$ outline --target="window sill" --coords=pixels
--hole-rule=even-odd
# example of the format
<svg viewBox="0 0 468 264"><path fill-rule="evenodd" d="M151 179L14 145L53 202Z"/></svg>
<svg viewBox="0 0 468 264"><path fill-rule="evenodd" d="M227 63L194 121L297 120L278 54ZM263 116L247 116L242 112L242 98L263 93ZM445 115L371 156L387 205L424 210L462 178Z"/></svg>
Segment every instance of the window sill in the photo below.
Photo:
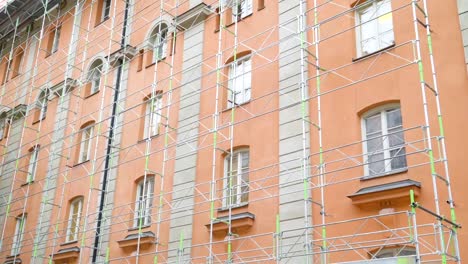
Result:
<svg viewBox="0 0 468 264"><path fill-rule="evenodd" d="M92 93L90 93L90 94L85 96L84 99L87 99L99 93L101 91L99 90L96 91Z"/></svg>
<svg viewBox="0 0 468 264"><path fill-rule="evenodd" d="M156 62L152 62L152 63L145 66L145 68L149 68L155 65L155 64L165 60L167 56L165 57L164 57L160 59L159 58Z"/></svg>
<svg viewBox="0 0 468 264"><path fill-rule="evenodd" d="M248 202L244 202L239 204L233 205L230 207L222 207L217 209L218 212L225 212L229 210L230 208L231 210L245 207L248 207Z"/></svg>
<svg viewBox="0 0 468 264"><path fill-rule="evenodd" d="M405 173L409 170L408 169L407 167L404 168L396 169L388 172L371 175L364 176L359 180L363 181L370 180L378 178L380 178L388 176L393 176L399 174Z"/></svg>
<svg viewBox="0 0 468 264"><path fill-rule="evenodd" d="M253 11L251 14L245 16L245 17L241 18L240 17L237 21L237 23L241 22L246 19L252 16L253 16ZM232 22L228 25L226 25L226 29L227 28L235 24L236 22L234 21Z"/></svg>
<svg viewBox="0 0 468 264"><path fill-rule="evenodd" d="M90 161L89 159L75 164L71 167L76 167L84 164Z"/></svg>
<svg viewBox="0 0 468 264"><path fill-rule="evenodd" d="M250 103L251 101L249 100L247 101L246 101L240 104L236 104L235 106L229 107L226 108L221 111L221 112L225 113L224 112L232 111L235 108L237 107L246 105Z"/></svg>
<svg viewBox="0 0 468 264"><path fill-rule="evenodd" d="M101 21L96 24L95 27L96 28L103 24L104 23L109 20L110 16L107 17Z"/></svg>
<svg viewBox="0 0 468 264"><path fill-rule="evenodd" d="M352 62L355 62L366 59L367 58L382 52L386 50L388 50L394 48L396 46L394 42L393 44L392 44L388 46L368 54L360 56L361 57L354 58L353 57Z"/></svg>
<svg viewBox="0 0 468 264"><path fill-rule="evenodd" d="M27 186L33 184L34 182L34 180L21 184L21 187Z"/></svg>
<svg viewBox="0 0 468 264"><path fill-rule="evenodd" d="M57 53L57 50L53 52L49 51L47 51L47 53L45 57L45 59L46 59L52 56Z"/></svg>
<svg viewBox="0 0 468 264"><path fill-rule="evenodd" d="M42 121L43 120L45 120L46 117L43 117L42 119L34 120L32 123L33 125L38 123Z"/></svg>
<svg viewBox="0 0 468 264"><path fill-rule="evenodd" d="M66 246L78 243L78 240L72 240L74 241L70 241L62 243L60 244L61 248L62 246Z"/></svg>
<svg viewBox="0 0 468 264"><path fill-rule="evenodd" d="M138 144L145 142L149 140L154 140L152 139L156 138L162 134L159 133L154 135L153 135L149 137L146 137L137 141L137 145Z"/></svg>
<svg viewBox="0 0 468 264"><path fill-rule="evenodd" d="M129 228L128 231L128 232L137 231L135 230L140 230L140 228L138 227L131 227L133 228ZM147 224L149 225L145 225L141 227L142 231L144 229L146 229L151 227L151 224Z"/></svg>

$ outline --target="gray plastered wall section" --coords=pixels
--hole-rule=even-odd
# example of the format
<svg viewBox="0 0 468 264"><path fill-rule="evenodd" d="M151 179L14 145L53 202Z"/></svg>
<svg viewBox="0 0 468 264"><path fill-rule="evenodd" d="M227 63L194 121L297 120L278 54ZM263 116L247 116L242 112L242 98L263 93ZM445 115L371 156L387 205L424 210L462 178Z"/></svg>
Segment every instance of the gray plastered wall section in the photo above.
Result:
<svg viewBox="0 0 468 264"><path fill-rule="evenodd" d="M36 254L31 257L30 263L37 263L41 262L44 255L47 244L48 234L53 234L53 228L49 223L53 209L53 201L56 191L56 182L60 172L60 164L63 158L67 156L68 152L64 154L64 139L68 139L65 134L66 128L68 124L68 116L70 112L70 94L69 93L57 98L58 102L56 112L49 116L55 116L53 134L52 139L56 139L51 142L49 153L48 166L42 192L42 201L34 239L34 244L36 248ZM82 15L82 10L76 10L73 23L73 33L70 38L69 55L67 61L67 70L64 77L65 80L72 75L77 51L77 44L80 33L80 26Z"/></svg>
<svg viewBox="0 0 468 264"><path fill-rule="evenodd" d="M48 165L45 181L42 191L40 213L36 227L34 243L36 250L36 259L33 255L30 263L40 262L45 254L45 252L48 240L53 238L48 236L50 234L54 234L54 227L50 222L54 208L54 201L57 188L57 178L61 175L60 166L65 157L63 148L64 144L65 132L67 125L67 117L69 113L70 99L70 93L58 98L57 111L55 117L53 137L51 138L59 140L52 141L49 152Z"/></svg>
<svg viewBox="0 0 468 264"><path fill-rule="evenodd" d="M122 136L123 120L122 109L125 109L125 101L128 85L128 79L130 64L127 60L122 66L122 71L119 95L117 102L117 110L114 130L114 134L112 148L110 156L110 170L107 178L106 195L103 211L103 215L101 227L101 234L98 258L97 259L97 263L106 263L106 251L109 243L112 214L116 187L116 182L118 173L119 153ZM99 208L99 199L97 199L98 203L96 204L96 208ZM103 178L101 178L100 187L103 183ZM114 79L115 81L117 76L116 75ZM107 145L107 139L105 143Z"/></svg>
<svg viewBox="0 0 468 264"><path fill-rule="evenodd" d="M466 0L458 0L458 12L460 21L461 31L463 42L465 54L465 61L467 65L468 63L468 1Z"/></svg>
<svg viewBox="0 0 468 264"><path fill-rule="evenodd" d="M297 16L300 11L298 0L281 0L279 4L279 23L283 26L279 27L279 53L283 55L279 60L279 105L280 109L279 116L279 161L280 165L279 186L280 197L279 202L280 226L283 235L280 248L281 263L304 263L303 255L306 241L304 236L306 223L306 213L310 222L310 210L305 211L303 176L302 164L304 155L303 136L303 121L301 107L301 84L302 80L301 71L301 47ZM305 152L308 156L310 145L309 128L306 124L305 136L306 140ZM308 109L308 103L305 108ZM292 229L300 229L295 231Z"/></svg>
<svg viewBox="0 0 468 264"><path fill-rule="evenodd" d="M1 168L0 181L0 223L5 224L6 211L8 204L9 196L15 175L16 167L16 161L18 157L21 142L21 138L23 131L23 127L24 118L22 118L12 122L11 127L9 132L8 143L6 146L7 150L5 154L5 158L3 164ZM6 144L6 137L0 143L1 144ZM12 221L12 216L11 214L7 220ZM2 242L0 240L0 248L3 248Z"/></svg>
<svg viewBox="0 0 468 264"><path fill-rule="evenodd" d="M198 131L198 123L200 108L200 99L203 52L203 38L205 27L203 22L186 30L184 34L183 70L180 107L178 119L178 127L177 140L185 143L176 145L176 153L174 179L172 193L170 228L168 245L169 247L168 262L172 263L180 260L180 264L189 261L192 236L192 228L194 208L194 190L196 173L197 157ZM183 244L184 248L182 252L179 251L179 243L181 235L184 239ZM186 108L190 108L190 111L182 111Z"/></svg>

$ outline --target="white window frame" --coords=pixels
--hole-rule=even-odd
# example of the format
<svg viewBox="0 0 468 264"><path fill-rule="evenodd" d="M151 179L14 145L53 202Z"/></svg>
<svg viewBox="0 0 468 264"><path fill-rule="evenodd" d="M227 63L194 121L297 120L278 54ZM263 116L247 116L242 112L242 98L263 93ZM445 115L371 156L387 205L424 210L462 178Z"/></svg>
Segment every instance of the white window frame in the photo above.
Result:
<svg viewBox="0 0 468 264"><path fill-rule="evenodd" d="M234 207L249 203L248 202L249 198L249 184L250 156L250 152L248 148L240 149L241 150L234 151L232 155L237 156L237 166L235 175L231 175L230 165L231 163L231 155L226 156L224 160L224 169L223 192L223 207ZM247 168L242 168L242 160L245 155L248 155L248 164ZM230 187L231 183L236 193L234 198L230 193ZM231 182L231 178L235 176L237 182ZM247 191L243 192L243 187L246 187ZM236 200L231 202L232 197ZM248 178L246 183L244 178ZM244 174L247 176L243 178Z"/></svg>
<svg viewBox="0 0 468 264"><path fill-rule="evenodd" d="M154 136L159 134L159 126L161 122L162 106L162 94L160 93L153 98L149 98L146 102L145 109L145 119L144 134L144 138L146 138Z"/></svg>
<svg viewBox="0 0 468 264"><path fill-rule="evenodd" d="M396 109L400 109L401 120L403 120L400 104L391 104L375 108L367 112L361 119L361 127L363 142L363 147L364 168L366 177L376 177L389 174L396 171L408 169L407 168L406 154L407 156L406 149L405 152L405 156L406 166L399 168L392 168L391 163L392 160L390 152L395 149L401 148L405 149L405 147L405 143L399 147L390 147L388 132L387 111L395 110ZM383 159L385 172L370 173L370 167L367 142L368 141L367 134L366 119L376 115L380 113L381 128L383 148L381 152L385 155ZM403 121L401 127L401 131L403 131Z"/></svg>
<svg viewBox="0 0 468 264"><path fill-rule="evenodd" d="M27 178L27 183L29 183L35 180L36 173L37 169L39 152L40 148L39 146L35 146L30 152L30 156L28 165Z"/></svg>
<svg viewBox="0 0 468 264"><path fill-rule="evenodd" d="M85 127L81 130L81 135L79 157L78 163L81 163L86 161L90 159L90 154L94 129L94 124L92 124ZM86 146L87 144L87 150L86 148L85 150ZM83 155L87 154L86 155L86 156Z"/></svg>
<svg viewBox="0 0 468 264"><path fill-rule="evenodd" d="M6 127L6 122L7 122L6 118L0 118L0 140L2 140L5 136L5 130L7 126Z"/></svg>
<svg viewBox="0 0 468 264"><path fill-rule="evenodd" d="M43 91L43 93L39 98L39 103L40 109L39 116L39 120L41 120L45 119L47 113L48 101L48 91Z"/></svg>
<svg viewBox="0 0 468 264"><path fill-rule="evenodd" d="M148 176L142 179L138 182L137 187L135 201L135 205L133 223L133 227L136 228L140 226L140 219L144 219L141 224L143 226L147 226L151 224L151 211L153 203L154 189L154 176Z"/></svg>
<svg viewBox="0 0 468 264"><path fill-rule="evenodd" d="M106 20L110 17L110 10L112 1L110 0L101 0L103 1L102 3L101 18L100 22L102 22Z"/></svg>
<svg viewBox="0 0 468 264"><path fill-rule="evenodd" d="M150 39L150 44L153 51L152 63L155 63L163 59L167 56L168 41L169 29L167 24L162 22L155 27L151 34Z"/></svg>
<svg viewBox="0 0 468 264"><path fill-rule="evenodd" d="M239 19L239 13L240 15L240 19L242 19L252 14L253 12L253 0L235 0L233 1L232 14L232 21L240 20Z"/></svg>
<svg viewBox="0 0 468 264"><path fill-rule="evenodd" d="M78 236L80 224L82 210L83 202L83 198L81 197L77 197L79 198L76 198L71 202L69 211L68 224L66 232L66 242L78 241ZM77 207L77 212L76 214L72 213L74 212ZM75 224L74 229L72 223L75 222Z"/></svg>
<svg viewBox="0 0 468 264"><path fill-rule="evenodd" d="M11 250L11 256L15 256L19 254L20 254L22 241L23 239L25 227L26 219L26 215L21 215L23 216L16 217L15 233L14 233Z"/></svg>
<svg viewBox="0 0 468 264"><path fill-rule="evenodd" d="M90 80L91 84L90 94L93 94L99 91L101 80L103 67L103 63L101 60L100 64L99 64L95 66L90 69L89 82Z"/></svg>
<svg viewBox="0 0 468 264"><path fill-rule="evenodd" d="M361 16L362 11L370 8L377 12L378 6L381 2L382 5L389 4L391 10L391 0L367 0L356 8L355 14L356 28L356 38L357 56L359 57L376 52L392 45L395 41L394 31L393 20L392 12L381 16L375 15L378 16L369 21L364 23L370 23L374 24L375 30L375 37L377 40L378 45L376 49L368 52L364 52L363 49L362 31ZM381 37L385 32L380 32L379 25L379 19L388 15L392 25L392 31L393 43L386 45L381 41Z"/></svg>
<svg viewBox="0 0 468 264"><path fill-rule="evenodd" d="M54 33L53 40L50 53L52 54L56 52L58 49L62 25L58 25L58 26L54 28Z"/></svg>
<svg viewBox="0 0 468 264"><path fill-rule="evenodd" d="M252 59L251 55L247 55L229 64L229 78L227 98L227 107L230 108L249 102L251 100L252 80Z"/></svg>

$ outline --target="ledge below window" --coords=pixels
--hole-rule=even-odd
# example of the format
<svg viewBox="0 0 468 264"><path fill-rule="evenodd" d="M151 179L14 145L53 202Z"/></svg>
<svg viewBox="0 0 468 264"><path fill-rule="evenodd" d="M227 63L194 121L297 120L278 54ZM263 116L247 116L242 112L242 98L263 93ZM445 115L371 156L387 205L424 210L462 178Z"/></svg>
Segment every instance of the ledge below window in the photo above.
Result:
<svg viewBox="0 0 468 264"><path fill-rule="evenodd" d="M6 261L5 260L4 264L18 264L22 263L22 260L19 258L19 254L15 255L9 256L7 256Z"/></svg>
<svg viewBox="0 0 468 264"><path fill-rule="evenodd" d="M412 189L417 197L420 193L421 183L409 179L401 181L389 183L379 185L363 188L359 190L356 193L346 196L351 199L353 204L358 205L366 205L374 203L378 203L382 201L395 200L410 200L409 195L409 191Z"/></svg>
<svg viewBox="0 0 468 264"><path fill-rule="evenodd" d="M139 233L134 234L130 234L128 235L122 240L117 241L117 244L118 242L120 248L127 249L132 249L137 248L138 244L140 245L140 249L145 249L150 247L151 245L156 243L156 238L154 233L150 231Z"/></svg>
<svg viewBox="0 0 468 264"><path fill-rule="evenodd" d="M61 249L56 253L52 256L54 263L67 263L72 261L73 260L78 258L80 253L80 248L78 247L70 247L72 248L67 248Z"/></svg>
<svg viewBox="0 0 468 264"><path fill-rule="evenodd" d="M233 232L237 232L240 230L244 230L248 229L253 226L255 215L251 213L247 212L245 213L234 214L230 216L231 224L231 229ZM228 231L228 224L229 216L224 216L216 219L213 223L213 228L212 232L215 234L221 234L226 235ZM211 225L206 223L206 229L210 230Z"/></svg>

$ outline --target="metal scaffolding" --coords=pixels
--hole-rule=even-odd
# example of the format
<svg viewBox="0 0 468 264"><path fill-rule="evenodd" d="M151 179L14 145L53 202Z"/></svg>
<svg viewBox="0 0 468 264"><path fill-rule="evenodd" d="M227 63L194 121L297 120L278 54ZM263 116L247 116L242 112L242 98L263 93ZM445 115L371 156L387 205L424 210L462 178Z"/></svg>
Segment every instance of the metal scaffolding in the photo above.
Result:
<svg viewBox="0 0 468 264"><path fill-rule="evenodd" d="M292 5L276 23L250 32L243 31L240 9L245 8L242 0L207 0L193 7L190 0L62 1L42 0L40 9L31 10L23 17L17 15L18 1L6 2L1 14L10 24L0 23L1 66L6 68L0 98L0 122L7 124L1 141L0 216L1 221L0 256L8 263L60 263L67 257L78 263L379 263L379 255L389 249L398 251L388 258L396 263L461 263L457 235L460 225L456 217L446 145L428 5L426 0L399 1L389 11L374 17L397 16L414 30L389 47L342 64L331 52L340 38L352 35L362 24L342 23L362 7L360 0L352 7L333 0L297 0L273 5ZM335 116L332 98L352 89L361 89L366 81L385 82L386 78L403 71L413 74L421 91L414 98L421 99L417 118L406 121L402 130L408 161L405 171L415 170L424 175L413 178L432 184L431 197L435 204L420 203L414 188L407 192L408 209L360 213L347 214L333 204L336 193L366 177L364 168L371 164L361 146L373 139L334 141L327 135L340 127L329 127ZM234 171L235 155L251 124L269 119L278 121L279 141L294 147L291 151L282 145L259 166L250 161L246 172ZM248 104L238 103L235 91L240 62L246 58L253 61L248 75L271 73L280 75L277 87L266 87L262 92L250 93ZM277 207L268 220L255 220L256 230L244 231L253 225L238 226L240 221L253 222L256 217L242 205L231 200L243 186L248 190L248 209L272 205ZM77 225L77 241L68 241L67 233L71 222L70 201L79 192L83 198ZM61 45L55 53L46 48L54 29L71 24L67 45ZM85 127L91 127L88 160L78 158ZM209 33L217 47L203 47L207 24L217 26ZM30 178L31 153L37 151L35 165L41 168L34 179ZM96 91L89 90L94 80L90 73L97 70L100 77ZM267 1L254 1L253 13L262 12ZM188 10L201 9L192 21L184 20ZM141 193L127 190L141 181ZM15 223L26 216L19 226L21 235L15 234ZM192 236L192 231L207 230L204 236ZM133 87L135 79L140 79L145 87ZM95 17L101 13L109 16L96 23ZM56 113L47 112L47 103L56 107ZM381 65L384 56L392 58L391 63ZM102 61L100 68L92 68L96 60ZM22 70L20 74L13 73L17 63ZM241 173L247 174L249 180L239 179ZM18 239L22 250L14 252ZM281 129L284 124L295 129ZM202 48L205 53L192 54Z"/></svg>

